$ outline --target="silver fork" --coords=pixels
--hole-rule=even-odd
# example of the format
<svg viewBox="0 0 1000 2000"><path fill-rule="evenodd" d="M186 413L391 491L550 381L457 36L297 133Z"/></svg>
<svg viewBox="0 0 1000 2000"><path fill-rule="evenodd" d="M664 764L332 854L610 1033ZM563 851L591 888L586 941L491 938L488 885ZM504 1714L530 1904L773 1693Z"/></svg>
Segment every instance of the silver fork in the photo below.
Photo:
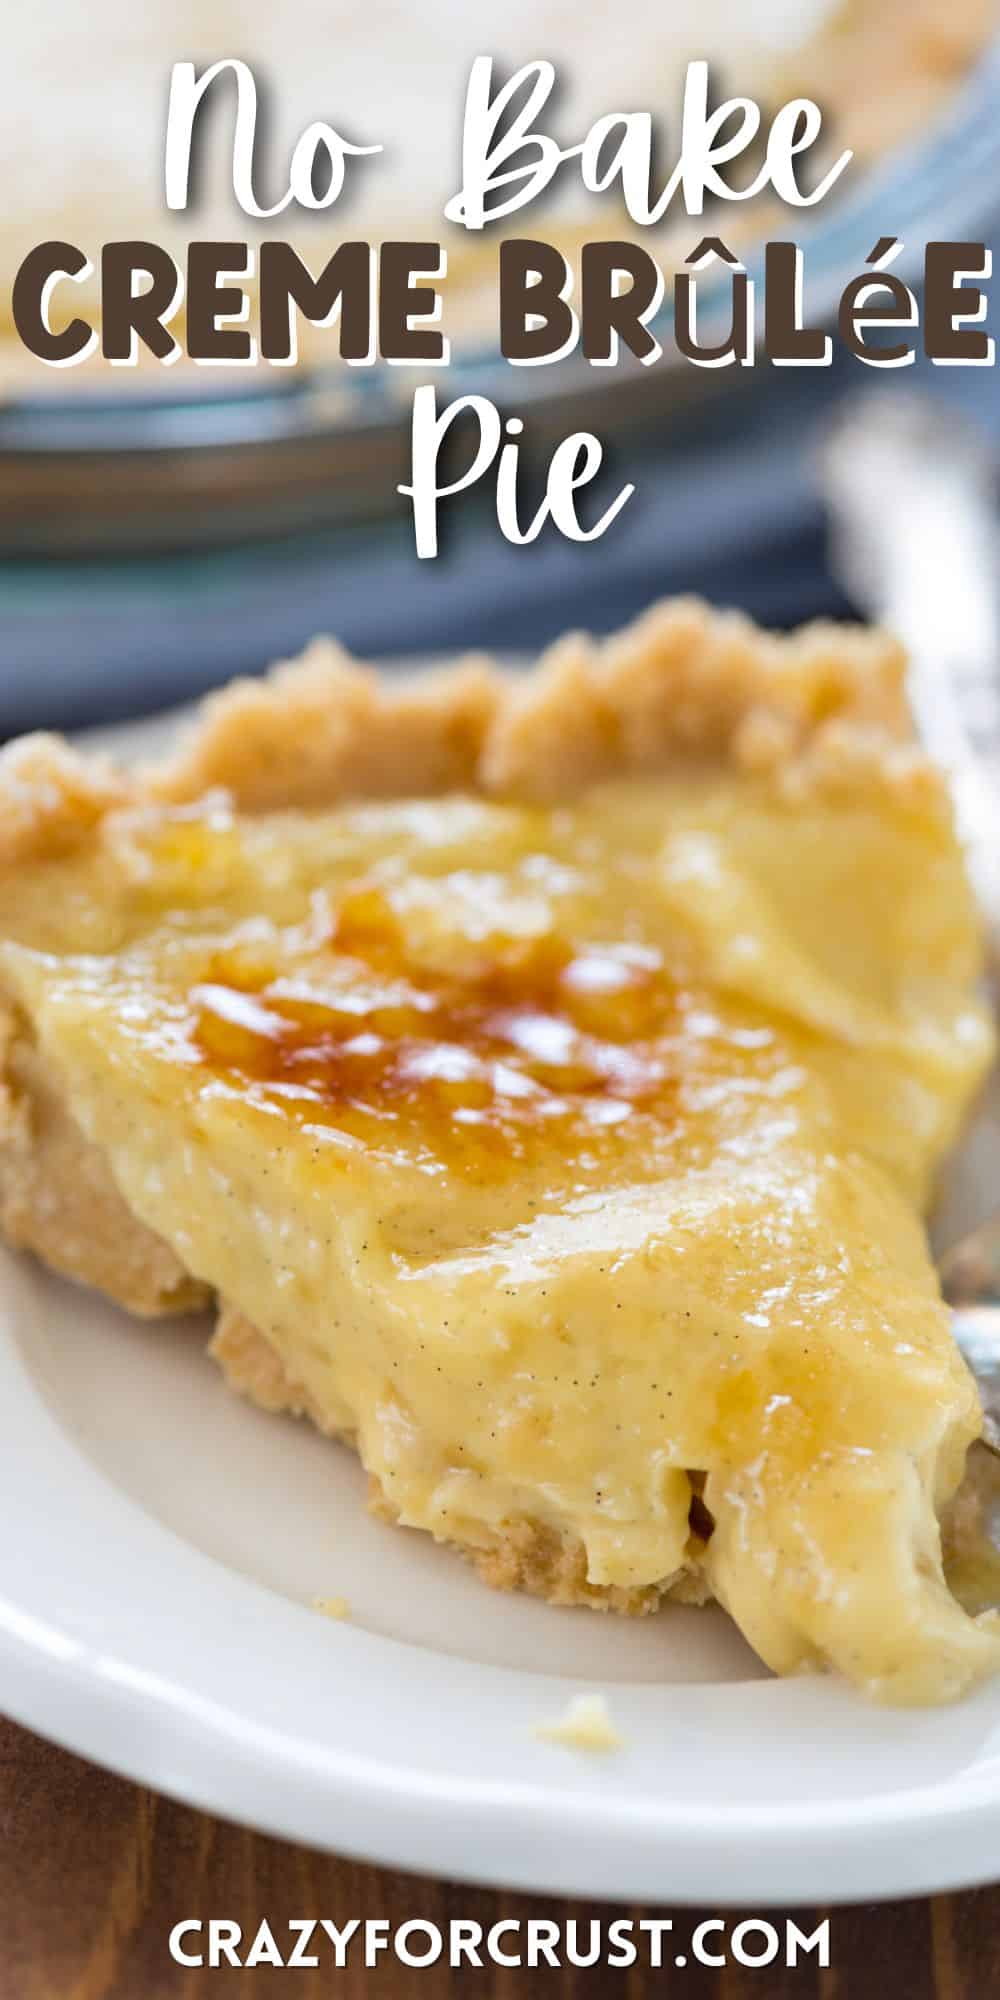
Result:
<svg viewBox="0 0 1000 2000"><path fill-rule="evenodd" d="M1000 619L998 615L993 465L978 435L935 401L895 385L851 398L842 406L823 443L819 461L821 483L829 514L831 563L854 603L901 638L909 654L909 695L919 731L948 776L970 872L987 923L994 994L1000 986ZM977 1380L984 1409L983 1442L1000 1456L1000 1213L996 1213L939 1258L943 1296L952 1305L954 1336Z"/></svg>

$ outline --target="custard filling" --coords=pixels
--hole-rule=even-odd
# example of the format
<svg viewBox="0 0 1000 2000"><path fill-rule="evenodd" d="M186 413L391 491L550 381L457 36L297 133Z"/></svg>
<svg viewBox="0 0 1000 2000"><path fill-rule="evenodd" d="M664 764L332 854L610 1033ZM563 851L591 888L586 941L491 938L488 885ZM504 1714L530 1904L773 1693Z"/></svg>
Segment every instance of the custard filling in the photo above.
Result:
<svg viewBox="0 0 1000 2000"><path fill-rule="evenodd" d="M645 1609L667 1591L717 1596L777 1672L831 1665L887 1700L946 1699L999 1662L993 1618L969 1619L947 1591L937 1515L957 1487L980 1417L975 1389L952 1341L919 1220L934 1174L991 1055L991 1027L974 991L980 946L960 859L938 796L894 790L874 773L848 795L790 795L768 777L707 769L596 783L569 801L526 806L461 795L246 815L223 799L110 812L96 841L8 876L0 888L0 976L25 1031L133 1215L265 1345L294 1404L354 1441L387 1509L403 1523L480 1554L527 1530L581 1551L587 1594Z"/></svg>

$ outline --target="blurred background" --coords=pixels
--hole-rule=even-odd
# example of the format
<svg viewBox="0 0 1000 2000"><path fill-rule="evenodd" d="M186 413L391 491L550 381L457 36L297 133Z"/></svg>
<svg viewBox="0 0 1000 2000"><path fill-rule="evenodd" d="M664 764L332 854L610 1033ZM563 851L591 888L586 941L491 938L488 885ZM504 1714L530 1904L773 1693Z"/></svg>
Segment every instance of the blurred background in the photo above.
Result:
<svg viewBox="0 0 1000 2000"><path fill-rule="evenodd" d="M550 444L581 422L606 442L608 498L628 479L637 492L602 541L575 547L550 530L528 549L507 545L497 528L490 484L442 509L442 551L435 562L417 562L409 507L394 491L406 471L413 370L346 370L311 347L294 376L262 367L221 383L216 370L147 372L124 386L119 371L25 369L11 329L0 344L0 735L35 726L76 726L150 712L296 651L317 632L330 631L361 656L394 659L456 647L535 649L573 624L607 631L665 592L693 590L778 625L851 608L829 567L816 455L839 400L875 385L876 374L840 353L831 369L698 371L672 357L668 327L663 359L649 370L588 370L574 362L520 372L501 365L487 317L456 344L456 366L438 377L439 400L477 388ZM840 293L880 235L897 234L907 248L896 269L915 277L928 238L1000 239L1000 68L997 0L897 0L797 9L772 0L773 34L748 52L758 74L766 54L780 95L804 84L860 155L843 198L807 216L761 215L758 231L805 242L809 315L832 324ZM0 102L8 156L42 115L53 76L102 74L98 93L77 89L71 117L50 123L46 144L59 169L32 182L15 226L0 232L7 295L19 254L47 235L68 235L89 250L129 228L169 241L157 204L160 134L136 119L134 79L163 96L164 55L254 54L252 6L213 26L213 4L197 10L197 44L189 46L190 6L158 9L155 45L129 10L130 34L115 35L122 0L100 0L81 43L81 10L63 0L19 31ZM749 88L732 52L746 43L748 9L713 0L673 24L643 4L616 10L616 37L632 49L598 98L604 14L550 0L503 27L434 0L430 49L445 47L458 18L481 46L492 26L510 62L563 51L582 74L581 115L655 98L689 54L729 50L725 86ZM929 369L919 361L905 376L990 438L1000 431L1000 393L994 369ZM361 139L402 116L410 15L383 4L354 58L375 75L383 51L396 83ZM334 35L340 8L299 1L281 14L286 43L302 13L301 68L318 35ZM548 226L534 209L506 231L555 237L571 216ZM669 55L643 89L644 51L671 35ZM350 217L351 233L379 234L376 208ZM148 191L127 170L136 147L147 162ZM59 38L63 14L75 18L79 44ZM386 209L382 233L398 234L406 218ZM687 222L682 248L693 245L700 224ZM407 138L421 157L422 126Z"/></svg>

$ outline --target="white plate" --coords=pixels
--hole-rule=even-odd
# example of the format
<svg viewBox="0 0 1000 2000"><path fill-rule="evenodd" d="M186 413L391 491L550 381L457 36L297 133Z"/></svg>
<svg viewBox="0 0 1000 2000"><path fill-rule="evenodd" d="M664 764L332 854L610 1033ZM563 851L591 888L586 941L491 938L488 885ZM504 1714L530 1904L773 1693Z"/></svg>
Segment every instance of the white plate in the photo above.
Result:
<svg viewBox="0 0 1000 2000"><path fill-rule="evenodd" d="M395 1865L503 1885L633 1899L759 1905L922 1893L1000 1877L1000 1683L943 1712L878 1711L832 1680L770 1680L720 1612L670 1607L647 1621L623 1621L489 1593L456 1556L366 1515L363 1476L350 1454L291 1421L265 1417L230 1395L204 1351L204 1325L145 1326L5 1253L0 1268L0 1703L11 1715L72 1749L189 1802L278 1833ZM559 1717L573 1693L602 1690L626 1747L606 1757L540 1741L535 1730ZM949 1229L979 1216L1000 1184L1000 1119L982 1118L951 1193ZM335 1622L310 1608L314 1596L345 1596L351 1622Z"/></svg>

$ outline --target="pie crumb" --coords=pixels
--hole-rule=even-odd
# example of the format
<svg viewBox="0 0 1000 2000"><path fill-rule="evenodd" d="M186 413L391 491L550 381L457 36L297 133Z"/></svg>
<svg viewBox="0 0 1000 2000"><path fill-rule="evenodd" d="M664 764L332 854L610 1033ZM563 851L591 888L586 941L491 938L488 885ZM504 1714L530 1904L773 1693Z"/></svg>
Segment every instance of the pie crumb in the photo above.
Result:
<svg viewBox="0 0 1000 2000"><path fill-rule="evenodd" d="M577 1695L571 1699L562 1717L554 1723L541 1726L535 1732L539 1737L579 1750L604 1753L624 1748L624 1740L612 1723L605 1697L599 1694Z"/></svg>
<svg viewBox="0 0 1000 2000"><path fill-rule="evenodd" d="M349 1619L351 1615L351 1608L347 1599L341 1596L317 1596L312 1599L312 1608L316 1611L329 1618L340 1621Z"/></svg>

